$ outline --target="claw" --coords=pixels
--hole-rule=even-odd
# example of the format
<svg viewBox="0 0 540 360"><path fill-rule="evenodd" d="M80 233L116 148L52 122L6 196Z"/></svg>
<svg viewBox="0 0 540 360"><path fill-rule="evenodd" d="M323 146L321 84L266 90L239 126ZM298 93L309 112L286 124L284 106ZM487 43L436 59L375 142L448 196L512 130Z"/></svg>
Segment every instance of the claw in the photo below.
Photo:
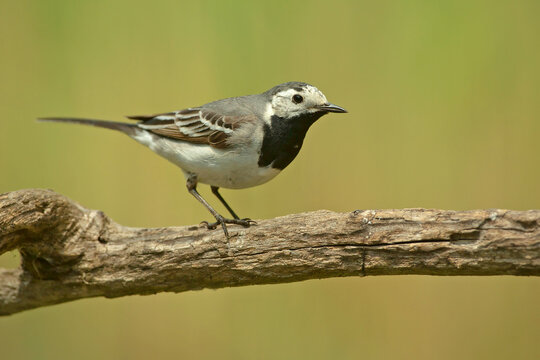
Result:
<svg viewBox="0 0 540 360"><path fill-rule="evenodd" d="M210 223L206 221L202 221L199 225L200 226L204 226L209 230L213 230L217 228L218 222Z"/></svg>
<svg viewBox="0 0 540 360"><path fill-rule="evenodd" d="M243 225L243 226L248 227L251 225L257 225L257 222L249 218L245 218L241 219L242 221L247 223L247 225Z"/></svg>

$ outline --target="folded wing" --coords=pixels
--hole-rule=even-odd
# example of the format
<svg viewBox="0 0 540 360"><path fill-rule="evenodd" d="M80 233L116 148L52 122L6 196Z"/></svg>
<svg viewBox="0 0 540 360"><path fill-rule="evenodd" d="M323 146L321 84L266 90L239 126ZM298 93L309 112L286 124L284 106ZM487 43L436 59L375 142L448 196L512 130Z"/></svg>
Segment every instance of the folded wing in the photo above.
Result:
<svg viewBox="0 0 540 360"><path fill-rule="evenodd" d="M202 144L206 144L216 148L227 148L229 144L227 140L242 123L255 120L253 116L225 116L212 111L200 108L191 108L167 113L151 115L135 116L128 116L129 119L140 120L137 126L158 135L173 139Z"/></svg>

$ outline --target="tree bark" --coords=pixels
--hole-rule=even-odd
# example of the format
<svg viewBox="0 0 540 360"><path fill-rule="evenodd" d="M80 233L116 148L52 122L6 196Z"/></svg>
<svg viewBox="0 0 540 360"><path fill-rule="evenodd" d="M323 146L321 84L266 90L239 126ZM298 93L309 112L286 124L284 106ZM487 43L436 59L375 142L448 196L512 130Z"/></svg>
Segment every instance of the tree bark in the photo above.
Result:
<svg viewBox="0 0 540 360"><path fill-rule="evenodd" d="M450 211L426 209L380 210L358 210L348 213L337 213L324 210L264 220L248 229L236 226L229 226L232 237L227 241L221 229L211 231L195 226L144 229L121 226L107 217L103 212L84 208L65 197L49 190L32 189L0 194L0 253L17 249L21 255L21 266L16 269L0 269L0 315L7 315L33 308L84 298L100 296L115 297L136 294L149 294L257 284L282 283L313 279L348 276L418 274L431 275L540 275L540 210L519 211L499 210Z"/></svg>

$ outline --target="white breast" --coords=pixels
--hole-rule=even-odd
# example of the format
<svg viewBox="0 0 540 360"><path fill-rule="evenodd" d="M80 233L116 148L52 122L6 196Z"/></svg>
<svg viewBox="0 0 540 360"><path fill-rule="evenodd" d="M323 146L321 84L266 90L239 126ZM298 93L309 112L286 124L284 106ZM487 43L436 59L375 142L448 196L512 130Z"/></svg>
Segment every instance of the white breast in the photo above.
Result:
<svg viewBox="0 0 540 360"><path fill-rule="evenodd" d="M185 172L197 174L199 182L225 188L238 189L256 186L264 183L275 177L281 170L269 167L258 167L259 150L261 145L260 141L235 147L231 149L219 149L206 145L189 143L184 141L165 138L147 131L141 130L131 137L178 166Z"/></svg>

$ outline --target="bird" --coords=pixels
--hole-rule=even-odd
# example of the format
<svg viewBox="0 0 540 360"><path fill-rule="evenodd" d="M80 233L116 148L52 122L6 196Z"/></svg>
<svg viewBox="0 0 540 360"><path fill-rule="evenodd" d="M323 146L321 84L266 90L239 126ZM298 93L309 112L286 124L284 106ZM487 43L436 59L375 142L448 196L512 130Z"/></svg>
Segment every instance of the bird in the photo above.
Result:
<svg viewBox="0 0 540 360"><path fill-rule="evenodd" d="M308 129L321 117L329 113L347 113L345 109L329 102L321 91L309 83L293 81L281 84L259 94L228 98L180 110L150 115L126 116L137 123L132 123L72 117L44 117L37 120L82 124L120 131L181 168L185 176L187 190L215 217L215 222L201 221L208 229L216 229L220 224L226 237L230 238L226 224L236 224L247 228L256 223L249 218L240 218L220 194L219 188L240 189L261 185L271 180L290 164L300 151ZM199 183L210 185L211 190L233 218L227 218L218 213L196 190Z"/></svg>

